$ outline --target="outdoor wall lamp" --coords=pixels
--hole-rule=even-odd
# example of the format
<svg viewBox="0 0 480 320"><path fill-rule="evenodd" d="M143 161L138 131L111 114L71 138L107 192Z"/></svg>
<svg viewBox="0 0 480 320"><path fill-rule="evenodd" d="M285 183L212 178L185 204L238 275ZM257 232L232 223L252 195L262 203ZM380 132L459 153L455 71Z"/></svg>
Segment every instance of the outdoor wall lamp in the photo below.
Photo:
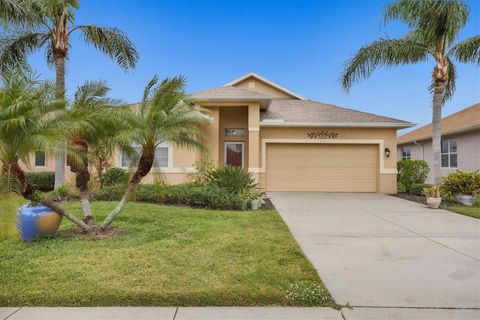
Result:
<svg viewBox="0 0 480 320"><path fill-rule="evenodd" d="M386 157L389 158L391 152L389 148L385 148L384 152Z"/></svg>

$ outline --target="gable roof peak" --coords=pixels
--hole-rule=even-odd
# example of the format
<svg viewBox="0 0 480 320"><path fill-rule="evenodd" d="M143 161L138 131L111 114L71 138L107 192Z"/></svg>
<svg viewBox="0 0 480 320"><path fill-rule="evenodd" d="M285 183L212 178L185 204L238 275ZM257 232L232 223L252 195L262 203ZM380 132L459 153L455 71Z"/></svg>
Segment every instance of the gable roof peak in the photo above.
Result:
<svg viewBox="0 0 480 320"><path fill-rule="evenodd" d="M246 74L227 83L222 86L226 87L229 86L233 86L250 77L253 77L289 95L298 99L302 100L306 100L308 99L304 97L278 84L254 72L250 72Z"/></svg>

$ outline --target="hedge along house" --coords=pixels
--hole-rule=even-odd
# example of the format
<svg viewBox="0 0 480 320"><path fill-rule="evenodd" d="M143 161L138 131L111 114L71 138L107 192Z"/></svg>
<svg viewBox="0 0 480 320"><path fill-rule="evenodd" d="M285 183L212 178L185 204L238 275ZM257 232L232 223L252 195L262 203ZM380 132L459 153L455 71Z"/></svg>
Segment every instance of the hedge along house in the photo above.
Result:
<svg viewBox="0 0 480 320"><path fill-rule="evenodd" d="M155 166L144 182L151 182L157 174L168 183L175 184L187 181L189 175L195 172L194 162L206 157L216 163L242 167L253 173L263 191L369 192L396 193L397 129L412 127L414 123L311 101L255 73L249 73L220 87L192 94L193 98L201 105L209 110L214 120L212 124L205 127L205 143L207 151L203 154L197 151L176 148L166 144L158 147ZM127 168L132 164L125 155L117 154L112 162L115 166Z"/></svg>

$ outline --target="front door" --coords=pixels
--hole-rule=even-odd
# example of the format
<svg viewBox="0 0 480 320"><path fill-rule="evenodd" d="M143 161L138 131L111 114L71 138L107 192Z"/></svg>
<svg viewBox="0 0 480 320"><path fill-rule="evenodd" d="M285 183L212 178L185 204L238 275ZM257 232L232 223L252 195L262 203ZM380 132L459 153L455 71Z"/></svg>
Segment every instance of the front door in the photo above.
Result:
<svg viewBox="0 0 480 320"><path fill-rule="evenodd" d="M225 142L224 159L224 163L228 165L242 167L243 169L244 163L244 143L242 142Z"/></svg>

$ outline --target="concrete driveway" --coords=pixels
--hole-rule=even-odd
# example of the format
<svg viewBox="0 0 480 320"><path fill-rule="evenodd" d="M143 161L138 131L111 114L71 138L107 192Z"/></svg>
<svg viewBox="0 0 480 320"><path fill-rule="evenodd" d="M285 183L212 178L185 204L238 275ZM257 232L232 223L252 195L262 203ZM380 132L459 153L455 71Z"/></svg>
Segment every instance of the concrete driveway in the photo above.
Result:
<svg viewBox="0 0 480 320"><path fill-rule="evenodd" d="M480 308L480 220L441 210L432 210L413 202L381 194L290 193L286 192L269 193L270 198L308 258L313 264L337 303L361 307L408 307L431 308Z"/></svg>

